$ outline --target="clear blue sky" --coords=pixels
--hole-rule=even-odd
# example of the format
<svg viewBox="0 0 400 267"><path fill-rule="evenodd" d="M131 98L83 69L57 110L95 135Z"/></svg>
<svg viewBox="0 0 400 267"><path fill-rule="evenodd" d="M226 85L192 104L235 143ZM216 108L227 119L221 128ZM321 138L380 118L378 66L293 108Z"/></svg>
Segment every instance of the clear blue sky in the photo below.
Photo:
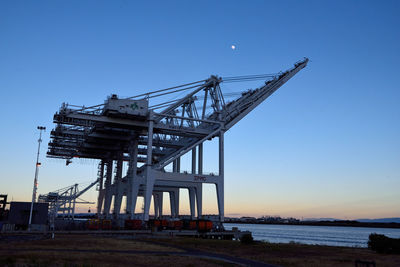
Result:
<svg viewBox="0 0 400 267"><path fill-rule="evenodd" d="M302 217L372 218L400 216L400 91L398 78L400 67L400 1L207 1L149 1L142 3L131 1L0 1L0 89L2 94L0 144L0 193L7 193L15 200L30 200L38 134L36 125L53 128L52 117L62 103L89 105L101 103L112 93L126 96L206 78L211 74L226 76L277 72L288 68L305 56L312 59L308 66L226 134L226 215L276 215ZM97 172L95 161L79 161L67 167L64 161L44 159L50 134L48 130L44 137L39 184L39 194L75 183L94 180ZM207 186L204 212L216 212L215 193ZM84 198L95 200L96 192L91 190ZM208 158L209 163L214 159L213 155Z"/></svg>

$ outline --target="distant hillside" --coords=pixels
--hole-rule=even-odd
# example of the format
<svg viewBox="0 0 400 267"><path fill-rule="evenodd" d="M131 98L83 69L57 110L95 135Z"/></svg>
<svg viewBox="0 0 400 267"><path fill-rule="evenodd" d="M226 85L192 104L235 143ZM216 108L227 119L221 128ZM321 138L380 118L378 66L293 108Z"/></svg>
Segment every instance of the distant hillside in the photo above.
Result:
<svg viewBox="0 0 400 267"><path fill-rule="evenodd" d="M342 219L330 218L305 218L301 221L339 221Z"/></svg>
<svg viewBox="0 0 400 267"><path fill-rule="evenodd" d="M373 223L400 223L400 219L399 217L396 217L392 218L386 218L370 219L357 219L356 221L362 222Z"/></svg>
<svg viewBox="0 0 400 267"><path fill-rule="evenodd" d="M352 221L355 221L367 223L400 223L400 218L398 217L394 217L392 218L387 218L369 219L364 218L362 219L356 219ZM322 221L346 221L342 219L330 218L306 218L302 220L305 221L315 222Z"/></svg>

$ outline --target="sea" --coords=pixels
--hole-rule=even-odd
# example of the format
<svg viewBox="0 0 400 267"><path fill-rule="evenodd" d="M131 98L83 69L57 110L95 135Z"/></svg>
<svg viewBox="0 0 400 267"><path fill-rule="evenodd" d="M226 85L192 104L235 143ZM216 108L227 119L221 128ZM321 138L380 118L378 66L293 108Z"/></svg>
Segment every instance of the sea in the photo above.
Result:
<svg viewBox="0 0 400 267"><path fill-rule="evenodd" d="M293 242L305 244L336 246L349 247L367 247L368 238L371 233L383 234L384 235L393 238L400 238L400 229L386 228L351 227L329 226L278 225L264 224L244 224L224 223L225 229L230 230L236 226L239 230L252 232L253 240L265 241L273 243L288 243Z"/></svg>

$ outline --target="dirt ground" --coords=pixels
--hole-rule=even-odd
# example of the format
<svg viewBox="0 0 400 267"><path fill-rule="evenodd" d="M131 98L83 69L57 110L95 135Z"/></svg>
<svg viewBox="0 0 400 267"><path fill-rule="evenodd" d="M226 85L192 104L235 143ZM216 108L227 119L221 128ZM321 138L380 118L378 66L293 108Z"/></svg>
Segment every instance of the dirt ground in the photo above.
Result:
<svg viewBox="0 0 400 267"><path fill-rule="evenodd" d="M400 255L381 255L364 248L349 248L292 244L277 244L257 242L250 244L243 244L237 241L198 239L200 238L170 238L156 239L152 238L108 237L89 235L56 235L55 240L46 238L33 240L24 238L0 238L0 266L124 266L128 265L143 266L233 266L237 265L258 266L268 266L268 264L282 266L355 266L355 260L375 261L376 266L400 266Z"/></svg>

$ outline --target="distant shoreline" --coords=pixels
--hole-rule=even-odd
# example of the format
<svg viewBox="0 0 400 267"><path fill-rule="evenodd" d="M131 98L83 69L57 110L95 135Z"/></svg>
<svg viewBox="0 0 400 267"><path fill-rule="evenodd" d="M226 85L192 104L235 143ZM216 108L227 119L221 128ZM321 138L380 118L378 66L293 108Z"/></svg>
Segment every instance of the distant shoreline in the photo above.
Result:
<svg viewBox="0 0 400 267"><path fill-rule="evenodd" d="M370 223L354 221L308 221L292 223L266 222L255 222L247 221L247 222L236 220L238 221L232 220L230 222L226 221L223 223L245 224L251 224L274 225L289 225L312 226L330 226L353 227L357 227L380 228L390 228L399 229L400 227L400 223Z"/></svg>
<svg viewBox="0 0 400 267"><path fill-rule="evenodd" d="M242 221L239 219L235 220L231 218L223 223L246 224L254 224L277 225L293 225L316 226L332 226L351 227L355 227L378 228L387 228L400 229L400 223L392 222L362 222L351 220L334 220L330 221L326 220L316 221L303 221L295 220L287 222L280 222L276 220L268 222L262 221L250 220L246 221ZM75 219L85 219L96 218L96 214L78 214L80 215L75 215Z"/></svg>

